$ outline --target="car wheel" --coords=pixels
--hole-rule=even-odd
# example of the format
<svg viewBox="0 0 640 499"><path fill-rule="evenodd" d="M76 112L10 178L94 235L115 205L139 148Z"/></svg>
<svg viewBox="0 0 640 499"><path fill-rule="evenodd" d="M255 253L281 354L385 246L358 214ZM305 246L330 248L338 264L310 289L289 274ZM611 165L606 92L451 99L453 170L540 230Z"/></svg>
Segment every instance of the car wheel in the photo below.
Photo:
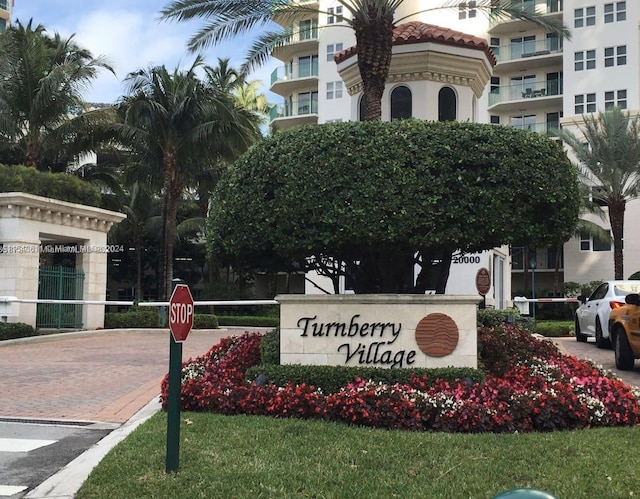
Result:
<svg viewBox="0 0 640 499"><path fill-rule="evenodd" d="M625 332L621 327L616 330L614 338L615 344L614 353L615 351L615 363L617 368L621 370L632 370L634 366L634 358Z"/></svg>
<svg viewBox="0 0 640 499"><path fill-rule="evenodd" d="M603 333L601 324L599 319L596 319L595 332L596 347L603 349L606 348L611 348L611 343L609 339L603 337Z"/></svg>
<svg viewBox="0 0 640 499"><path fill-rule="evenodd" d="M575 328L576 340L579 342L587 342L587 340L588 336L582 333L580 327L579 321L576 317L575 324Z"/></svg>

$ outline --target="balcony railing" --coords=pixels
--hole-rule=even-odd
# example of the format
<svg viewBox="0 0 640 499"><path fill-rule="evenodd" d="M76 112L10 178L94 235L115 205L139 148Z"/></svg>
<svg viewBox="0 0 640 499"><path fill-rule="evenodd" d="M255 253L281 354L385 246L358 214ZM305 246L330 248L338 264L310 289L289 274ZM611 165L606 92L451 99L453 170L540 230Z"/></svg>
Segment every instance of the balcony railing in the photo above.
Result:
<svg viewBox="0 0 640 499"><path fill-rule="evenodd" d="M549 132L554 133L554 131L560 128L559 122L537 122L533 123L509 123L508 126L518 129L530 131L542 134L545 134Z"/></svg>
<svg viewBox="0 0 640 499"><path fill-rule="evenodd" d="M496 87L492 89L489 95L489 105L491 106L503 102L527 99L533 99L550 96L562 95L562 80L548 80L541 82L525 82L513 85Z"/></svg>
<svg viewBox="0 0 640 499"><path fill-rule="evenodd" d="M511 5L512 7L519 8L529 13L546 14L558 13L563 11L563 0L507 0L493 0L494 3L506 6Z"/></svg>
<svg viewBox="0 0 640 499"><path fill-rule="evenodd" d="M314 76L318 76L318 61L317 59L312 62L307 64L295 64L278 67L271 74L271 85L277 82L286 81Z"/></svg>
<svg viewBox="0 0 640 499"><path fill-rule="evenodd" d="M506 62L531 57L562 53L562 45L560 40L556 38L550 38L552 39L527 41L520 43L500 46L492 48L498 62Z"/></svg>
<svg viewBox="0 0 640 499"><path fill-rule="evenodd" d="M312 114L317 114L318 110L318 104L317 100L298 99L296 100L288 101L283 104L276 105L270 109L270 120L272 121L278 118L284 118L302 116Z"/></svg>

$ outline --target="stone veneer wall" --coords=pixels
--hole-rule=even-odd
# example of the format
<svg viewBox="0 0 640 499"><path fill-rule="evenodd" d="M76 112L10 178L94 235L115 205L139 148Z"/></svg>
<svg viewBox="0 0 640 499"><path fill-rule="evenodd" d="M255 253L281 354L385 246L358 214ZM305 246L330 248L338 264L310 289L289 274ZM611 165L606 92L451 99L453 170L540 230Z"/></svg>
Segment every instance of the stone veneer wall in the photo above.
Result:
<svg viewBox="0 0 640 499"><path fill-rule="evenodd" d="M281 364L335 365L408 368L406 367L477 367L477 306L482 297L475 296L420 295L280 295L275 298L280 304Z"/></svg>
<svg viewBox="0 0 640 499"><path fill-rule="evenodd" d="M104 250L107 242L107 233L113 224L126 218L124 214L24 193L0 193L0 243L3 249L0 255L0 296L11 296L22 299L38 299L39 249L43 241L54 243L75 242L84 246L87 251L76 254L76 266L85 272L83 300L100 301L106 298L107 254ZM9 322L23 322L35 326L36 316L36 303L14 303L7 318ZM104 326L104 305L83 305L83 323L85 328L92 329Z"/></svg>

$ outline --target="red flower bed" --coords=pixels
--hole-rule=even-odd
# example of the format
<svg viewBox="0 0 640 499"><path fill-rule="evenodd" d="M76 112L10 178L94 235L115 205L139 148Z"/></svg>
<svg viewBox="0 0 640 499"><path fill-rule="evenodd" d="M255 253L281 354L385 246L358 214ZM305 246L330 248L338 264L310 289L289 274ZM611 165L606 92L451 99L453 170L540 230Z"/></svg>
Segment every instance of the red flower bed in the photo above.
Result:
<svg viewBox="0 0 640 499"><path fill-rule="evenodd" d="M183 364L181 400L183 410L216 412L223 414L247 414L280 417L312 418L382 428L455 432L508 432L549 431L600 426L633 425L640 423L640 394L589 362L561 354L551 342L534 338L528 332L508 327L479 329L479 359L487 374L486 382L478 384L467 381L426 383L426 379L415 377L407 384L391 385L356 379L335 393L325 394L309 385L261 386L244 381L246 368L258 364L260 359L259 347L261 336L255 332L224 339L204 355ZM168 384L168 375L162 382L162 400L165 407Z"/></svg>

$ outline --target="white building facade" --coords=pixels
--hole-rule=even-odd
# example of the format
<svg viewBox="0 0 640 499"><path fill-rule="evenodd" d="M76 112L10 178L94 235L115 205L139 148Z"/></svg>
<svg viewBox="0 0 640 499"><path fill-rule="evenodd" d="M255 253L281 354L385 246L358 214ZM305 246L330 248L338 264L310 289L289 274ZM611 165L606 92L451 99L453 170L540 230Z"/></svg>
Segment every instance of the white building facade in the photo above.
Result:
<svg viewBox="0 0 640 499"><path fill-rule="evenodd" d="M421 43L396 44L382 107L383 120L392 119L392 93L399 87L409 87L414 104L411 116L421 119L438 120L438 97L441 87L453 88L457 107L455 119L523 128L552 135L558 127L575 127L584 113L596 113L615 105L634 113L640 108L640 39L640 2L603 0L517 0L522 7L564 24L572 30L571 40L564 39L533 24L517 20L490 21L484 12L473 8L474 2L467 2L464 8L433 10L418 14L424 1L406 0L397 11L398 26L415 20L469 35L458 40L482 39L490 46L495 57L495 66L487 68L486 82L481 63L474 70L468 62L479 63L478 51L462 44L449 44L432 40ZM299 39L273 53L285 65L273 74L271 90L283 97L284 105L272 114L272 127L277 130L305 123L359 120L360 93L355 55L349 58L349 51L355 44L355 35L344 19L349 14L334 0L311 0L306 3L323 13L295 21L293 28L301 33ZM530 290L533 276L538 297L561 293L563 281L586 282L613 278L613 252L611 246L603 245L583 236L568 241L563 248L501 248L481 259L493 269L497 265L510 283L491 293L491 305L508 304L511 296ZM640 269L640 237L633 226L640 217L640 200L628 203L625 224L625 277ZM450 63L457 57L466 57L464 65ZM610 228L606 219L594 218L605 229ZM452 268L452 282L459 282L454 276L461 268ZM425 69L425 58L430 58L431 68ZM338 59L337 64L333 55L346 50ZM476 274L470 266L467 274Z"/></svg>

